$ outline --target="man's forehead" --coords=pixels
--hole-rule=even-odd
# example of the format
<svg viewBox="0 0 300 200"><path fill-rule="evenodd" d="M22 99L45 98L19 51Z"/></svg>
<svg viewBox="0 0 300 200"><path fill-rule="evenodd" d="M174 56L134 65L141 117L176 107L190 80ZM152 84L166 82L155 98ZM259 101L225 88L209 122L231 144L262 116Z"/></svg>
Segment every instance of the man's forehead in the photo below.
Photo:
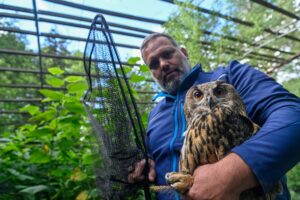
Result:
<svg viewBox="0 0 300 200"><path fill-rule="evenodd" d="M163 47L171 46L174 47L174 46L170 40L167 38L162 36L160 37L152 39L154 40L149 41L147 45L144 49L142 53L144 57L145 56L148 57L150 53L151 54L155 52L154 51Z"/></svg>
<svg viewBox="0 0 300 200"><path fill-rule="evenodd" d="M170 40L169 39L169 38L163 36L159 36L159 37L153 39L149 41L147 46L146 46L145 50L152 47L153 49L153 46L157 45L161 46L159 45L170 45L174 46Z"/></svg>

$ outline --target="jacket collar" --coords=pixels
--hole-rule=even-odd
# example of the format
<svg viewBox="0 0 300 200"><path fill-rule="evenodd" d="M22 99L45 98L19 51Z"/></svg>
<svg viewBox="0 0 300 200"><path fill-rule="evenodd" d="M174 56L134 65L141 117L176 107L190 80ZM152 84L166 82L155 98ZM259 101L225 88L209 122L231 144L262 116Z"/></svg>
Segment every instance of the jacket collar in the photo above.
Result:
<svg viewBox="0 0 300 200"><path fill-rule="evenodd" d="M176 99L176 97L177 95L182 93L183 92L187 89L191 87L196 80L199 74L199 73L203 71L200 64L197 64L189 73L184 79L179 88L176 95L173 95L166 92L162 91L155 95L152 99L152 101L158 101L162 98L167 98Z"/></svg>

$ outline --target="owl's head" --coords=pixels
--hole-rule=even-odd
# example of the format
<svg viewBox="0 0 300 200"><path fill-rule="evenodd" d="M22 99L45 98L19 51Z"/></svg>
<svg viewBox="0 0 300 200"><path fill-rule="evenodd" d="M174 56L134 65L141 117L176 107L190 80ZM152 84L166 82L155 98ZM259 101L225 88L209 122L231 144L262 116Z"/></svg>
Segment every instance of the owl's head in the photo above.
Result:
<svg viewBox="0 0 300 200"><path fill-rule="evenodd" d="M193 118L194 114L205 111L210 112L216 107L222 108L225 107L231 110L241 110L243 113L245 109L241 98L232 85L229 84L223 81L214 81L206 83L197 85L190 88L187 93L186 96L184 108L185 115L187 119Z"/></svg>

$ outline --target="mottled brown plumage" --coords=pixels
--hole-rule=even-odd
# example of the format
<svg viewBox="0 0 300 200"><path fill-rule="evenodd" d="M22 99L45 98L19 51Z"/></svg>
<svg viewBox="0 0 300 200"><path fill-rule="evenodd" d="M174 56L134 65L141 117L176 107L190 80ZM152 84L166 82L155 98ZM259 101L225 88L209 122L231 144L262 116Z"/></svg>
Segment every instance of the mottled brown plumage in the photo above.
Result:
<svg viewBox="0 0 300 200"><path fill-rule="evenodd" d="M171 187L172 187L178 192L183 194L193 185L193 173L197 166L216 162L226 156L227 153L234 147L242 143L258 131L259 127L247 117L245 107L241 98L235 90L233 86L222 81L216 81L194 86L188 90L185 101L184 110L188 126L185 134L185 138L181 153L179 168L179 172L173 172L166 174L166 178ZM255 196L253 192L246 191L241 195L241 199L273 199L275 195L269 194L259 198Z"/></svg>
<svg viewBox="0 0 300 200"><path fill-rule="evenodd" d="M224 157L232 148L242 143L254 134L260 128L247 117L244 105L241 98L235 90L233 86L222 81L217 81L195 86L190 89L187 93L184 108L184 110L188 126L186 132L184 144L181 152L180 167L180 171L183 173L192 174L197 166L209 163L213 163Z"/></svg>

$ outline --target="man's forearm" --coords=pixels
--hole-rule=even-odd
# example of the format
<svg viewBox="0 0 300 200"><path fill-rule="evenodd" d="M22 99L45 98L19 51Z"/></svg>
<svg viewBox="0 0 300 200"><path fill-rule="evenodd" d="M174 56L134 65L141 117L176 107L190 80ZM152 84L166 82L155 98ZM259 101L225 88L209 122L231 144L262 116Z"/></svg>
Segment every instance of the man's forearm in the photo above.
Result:
<svg viewBox="0 0 300 200"><path fill-rule="evenodd" d="M259 185L259 184L254 174L247 164L236 154L235 153L231 153L218 162L216 164L217 169L223 174L223 176L219 176L221 177L228 188L225 190L232 190L232 191L240 193L248 189L253 188Z"/></svg>
<svg viewBox="0 0 300 200"><path fill-rule="evenodd" d="M231 153L224 158L216 163L199 166L194 172L194 182L192 186L185 196L186 199L201 200L220 200L218 199L227 200L238 200L241 193L246 190L255 187L259 185L253 173L246 163L235 153Z"/></svg>

